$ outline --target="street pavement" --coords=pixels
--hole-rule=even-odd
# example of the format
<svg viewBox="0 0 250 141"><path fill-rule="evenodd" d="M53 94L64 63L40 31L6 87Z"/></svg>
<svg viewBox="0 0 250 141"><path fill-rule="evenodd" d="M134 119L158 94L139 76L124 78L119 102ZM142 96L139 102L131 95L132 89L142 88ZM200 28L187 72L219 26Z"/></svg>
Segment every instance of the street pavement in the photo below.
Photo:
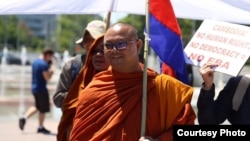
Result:
<svg viewBox="0 0 250 141"><path fill-rule="evenodd" d="M37 133L37 127L38 123L37 119L35 119L33 118L28 120L26 125L24 131L21 131L18 126L18 118L14 119L10 119L0 120L0 130L1 128L0 136L0 140L3 141L45 141L56 141L57 128L58 124L58 120L50 119L46 119L45 124L46 128L50 130L51 132L51 134L45 135L46 134Z"/></svg>

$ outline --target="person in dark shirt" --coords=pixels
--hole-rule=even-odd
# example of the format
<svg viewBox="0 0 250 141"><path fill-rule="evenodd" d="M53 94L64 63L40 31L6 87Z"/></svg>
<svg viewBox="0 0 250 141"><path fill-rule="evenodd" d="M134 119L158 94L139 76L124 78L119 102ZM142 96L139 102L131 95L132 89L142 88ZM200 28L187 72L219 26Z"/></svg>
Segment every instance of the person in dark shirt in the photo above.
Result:
<svg viewBox="0 0 250 141"><path fill-rule="evenodd" d="M250 90L249 85L246 91L244 97L238 110L233 109L233 101L234 95L239 83L243 76L242 75L236 76L231 77L227 82L223 89L219 92L218 96L215 100L215 85L213 81L214 81L214 68L218 66L218 64L210 63L205 63L199 70L200 73L203 79L203 83L200 92L197 103L198 113L197 112L198 120L199 124L221 124L227 120L232 124L250 124L250 114L249 110L250 102L249 100L250 96ZM244 79L248 79L250 78L244 77Z"/></svg>
<svg viewBox="0 0 250 141"><path fill-rule="evenodd" d="M39 117L38 115L39 125L37 132L40 133L48 134L51 132L44 127L45 114L50 111L50 107L49 92L47 87L47 83L51 78L53 74L53 70L51 68L49 64L52 59L54 52L53 50L49 48L45 48L42 53L32 64L32 90L31 88L35 101L35 106L30 107L22 118L19 119L19 128L24 131L24 127L27 119L29 118L39 111Z"/></svg>

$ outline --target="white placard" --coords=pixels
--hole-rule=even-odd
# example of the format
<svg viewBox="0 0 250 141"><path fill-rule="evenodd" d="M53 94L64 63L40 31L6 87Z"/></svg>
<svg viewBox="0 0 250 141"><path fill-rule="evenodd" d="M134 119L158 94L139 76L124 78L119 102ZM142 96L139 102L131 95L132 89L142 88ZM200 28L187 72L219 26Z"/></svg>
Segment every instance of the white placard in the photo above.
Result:
<svg viewBox="0 0 250 141"><path fill-rule="evenodd" d="M250 27L242 25L234 24L220 21L210 20L204 20L199 28L185 48L184 51L186 55L186 62L193 65L197 66L201 66L208 62L213 62L220 65L214 70L220 72L234 76L238 75L239 72L246 62L250 55Z"/></svg>

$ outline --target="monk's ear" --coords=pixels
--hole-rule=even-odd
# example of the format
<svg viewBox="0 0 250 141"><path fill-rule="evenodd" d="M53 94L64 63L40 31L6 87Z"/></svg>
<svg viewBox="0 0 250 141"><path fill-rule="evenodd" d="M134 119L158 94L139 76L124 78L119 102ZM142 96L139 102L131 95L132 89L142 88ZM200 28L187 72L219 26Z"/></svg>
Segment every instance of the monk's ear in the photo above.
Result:
<svg viewBox="0 0 250 141"><path fill-rule="evenodd" d="M137 49L138 54L139 54L143 45L143 43L141 39L138 39L137 43L136 41Z"/></svg>

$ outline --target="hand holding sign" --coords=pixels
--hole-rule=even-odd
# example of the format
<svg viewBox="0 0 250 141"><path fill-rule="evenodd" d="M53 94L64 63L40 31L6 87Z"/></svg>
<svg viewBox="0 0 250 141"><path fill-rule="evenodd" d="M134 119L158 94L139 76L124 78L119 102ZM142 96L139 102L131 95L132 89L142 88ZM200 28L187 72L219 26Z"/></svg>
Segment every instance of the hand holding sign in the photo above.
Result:
<svg viewBox="0 0 250 141"><path fill-rule="evenodd" d="M207 62L209 63L205 63L202 67L200 67L199 71L203 79L204 83L204 89L206 90L210 90L213 84L214 78L214 71L218 66L218 64L214 63Z"/></svg>
<svg viewBox="0 0 250 141"><path fill-rule="evenodd" d="M203 66L204 64L209 62L218 64L218 67L214 70L216 71L231 75L236 76L244 65L250 55L250 27L229 23L211 20L204 20L202 24L184 50L186 54L186 63L198 66Z"/></svg>

